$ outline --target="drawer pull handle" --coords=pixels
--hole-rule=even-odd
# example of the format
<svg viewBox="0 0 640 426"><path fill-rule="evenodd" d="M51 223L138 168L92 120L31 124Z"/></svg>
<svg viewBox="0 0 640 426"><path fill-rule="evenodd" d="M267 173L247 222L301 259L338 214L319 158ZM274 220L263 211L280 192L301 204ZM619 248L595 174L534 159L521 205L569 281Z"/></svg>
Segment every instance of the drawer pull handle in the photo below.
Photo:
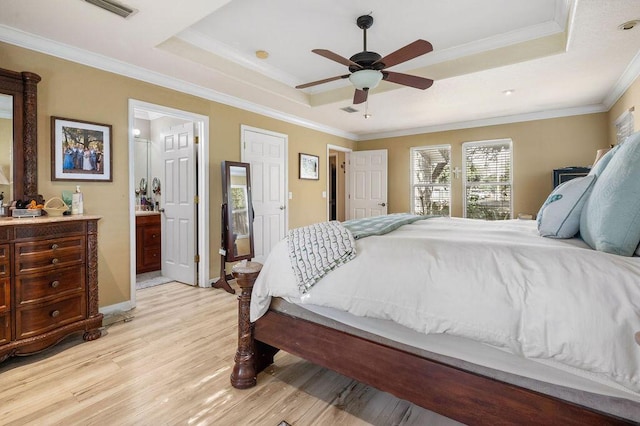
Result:
<svg viewBox="0 0 640 426"><path fill-rule="evenodd" d="M51 285L52 288L57 288L59 286L60 282L57 280L56 280L52 282Z"/></svg>
<svg viewBox="0 0 640 426"><path fill-rule="evenodd" d="M157 237L156 234L152 234L152 238L156 238Z"/></svg>
<svg viewBox="0 0 640 426"><path fill-rule="evenodd" d="M55 318L59 316L60 315L60 311L59 310L55 310L50 314L52 318Z"/></svg>
<svg viewBox="0 0 640 426"><path fill-rule="evenodd" d="M59 261L59 259L57 258L53 258L52 260L52 264L57 264Z"/></svg>
<svg viewBox="0 0 640 426"><path fill-rule="evenodd" d="M58 244L54 243L53 245L52 243L51 249L54 250L58 248L59 248Z"/></svg>

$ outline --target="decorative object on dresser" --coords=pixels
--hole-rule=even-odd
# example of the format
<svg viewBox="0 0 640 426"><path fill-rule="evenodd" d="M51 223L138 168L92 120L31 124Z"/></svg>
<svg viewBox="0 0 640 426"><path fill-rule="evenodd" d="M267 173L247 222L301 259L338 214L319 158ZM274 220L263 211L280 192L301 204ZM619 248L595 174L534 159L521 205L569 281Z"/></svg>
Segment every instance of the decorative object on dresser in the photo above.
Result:
<svg viewBox="0 0 640 426"><path fill-rule="evenodd" d="M572 179L588 175L591 169L588 167L584 167L572 166L553 170L553 187L555 188L560 184Z"/></svg>
<svg viewBox="0 0 640 426"><path fill-rule="evenodd" d="M162 266L161 261L161 217L159 213L151 212L139 212L136 216L136 274L160 270Z"/></svg>
<svg viewBox="0 0 640 426"><path fill-rule="evenodd" d="M101 336L102 314L98 312L97 245L97 216L16 219L0 222L0 362L12 356L33 354L57 343L68 335L81 332L85 341L95 340Z"/></svg>

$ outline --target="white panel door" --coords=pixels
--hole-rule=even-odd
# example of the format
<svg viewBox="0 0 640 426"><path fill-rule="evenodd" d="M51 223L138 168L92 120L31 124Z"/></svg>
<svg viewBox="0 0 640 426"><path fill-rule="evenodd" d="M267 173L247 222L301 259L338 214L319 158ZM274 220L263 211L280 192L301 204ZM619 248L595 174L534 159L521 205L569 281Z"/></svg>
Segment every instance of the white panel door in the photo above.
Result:
<svg viewBox="0 0 640 426"><path fill-rule="evenodd" d="M349 153L349 215L348 219L354 219L382 215L387 214L387 150L371 150L369 151L357 151Z"/></svg>
<svg viewBox="0 0 640 426"><path fill-rule="evenodd" d="M287 228L286 211L287 203L286 190L287 186L286 177L287 135L280 134L246 126L242 126L242 161L250 164L251 170L251 178L252 198L254 210L254 260L258 262L264 262L274 245L286 236Z"/></svg>
<svg viewBox="0 0 640 426"><path fill-rule="evenodd" d="M162 134L163 152L164 176L165 181L162 188L162 199L164 203L162 217L163 224L162 243L162 275L187 284L194 285L196 276L195 251L196 244L195 237L195 205L194 201L196 169L194 162L194 126L192 122L173 127Z"/></svg>

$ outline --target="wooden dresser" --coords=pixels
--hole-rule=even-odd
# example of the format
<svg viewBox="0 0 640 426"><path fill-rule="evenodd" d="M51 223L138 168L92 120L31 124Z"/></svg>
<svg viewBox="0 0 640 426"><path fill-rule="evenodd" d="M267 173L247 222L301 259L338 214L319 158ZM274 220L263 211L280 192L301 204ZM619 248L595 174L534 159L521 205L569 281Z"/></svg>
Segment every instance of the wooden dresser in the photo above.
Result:
<svg viewBox="0 0 640 426"><path fill-rule="evenodd" d="M0 362L11 356L32 354L55 344L65 337L73 333L83 332L83 340L93 340L101 337L102 315L98 310L97 252L97 216L67 216L58 218L0 219Z"/></svg>
<svg viewBox="0 0 640 426"><path fill-rule="evenodd" d="M136 273L142 273L161 270L161 218L160 213L150 212L147 214L140 214L136 215Z"/></svg>

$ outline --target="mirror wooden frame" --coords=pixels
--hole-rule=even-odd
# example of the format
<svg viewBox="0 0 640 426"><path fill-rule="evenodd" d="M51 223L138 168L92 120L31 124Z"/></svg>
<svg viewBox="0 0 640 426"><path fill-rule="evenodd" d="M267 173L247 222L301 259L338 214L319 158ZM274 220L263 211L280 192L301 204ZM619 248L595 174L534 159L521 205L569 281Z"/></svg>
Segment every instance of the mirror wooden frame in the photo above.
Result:
<svg viewBox="0 0 640 426"><path fill-rule="evenodd" d="M226 252L226 262L233 262L240 261L246 259L251 260L254 256L253 229L253 215L252 198L250 180L250 165L246 163L227 161L222 161L222 168L223 203L225 204L225 221L224 225L227 232L224 245ZM247 206L249 237L249 253L239 255L234 252L235 239L232 224L232 214L233 210L232 201L231 167L243 168L246 174L247 188Z"/></svg>
<svg viewBox="0 0 640 426"><path fill-rule="evenodd" d="M221 288L232 294L236 291L228 284L227 280L233 277L226 274L225 263L251 259L255 256L254 251L254 242L253 225L254 215L252 201L250 168L250 164L246 163L230 161L222 161L221 165L222 183L221 228L221 256L220 279L213 284L213 288ZM246 199L247 208L249 240L249 253L240 255L235 252L236 243L235 238L235 233L233 229L233 214L232 181L231 168L240 168L244 169L247 183L246 187L247 201Z"/></svg>
<svg viewBox="0 0 640 426"><path fill-rule="evenodd" d="M42 80L39 75L29 72L17 72L0 68L0 93L13 96L13 178L13 199L18 200L27 197L34 197L38 194L37 183L37 84Z"/></svg>

